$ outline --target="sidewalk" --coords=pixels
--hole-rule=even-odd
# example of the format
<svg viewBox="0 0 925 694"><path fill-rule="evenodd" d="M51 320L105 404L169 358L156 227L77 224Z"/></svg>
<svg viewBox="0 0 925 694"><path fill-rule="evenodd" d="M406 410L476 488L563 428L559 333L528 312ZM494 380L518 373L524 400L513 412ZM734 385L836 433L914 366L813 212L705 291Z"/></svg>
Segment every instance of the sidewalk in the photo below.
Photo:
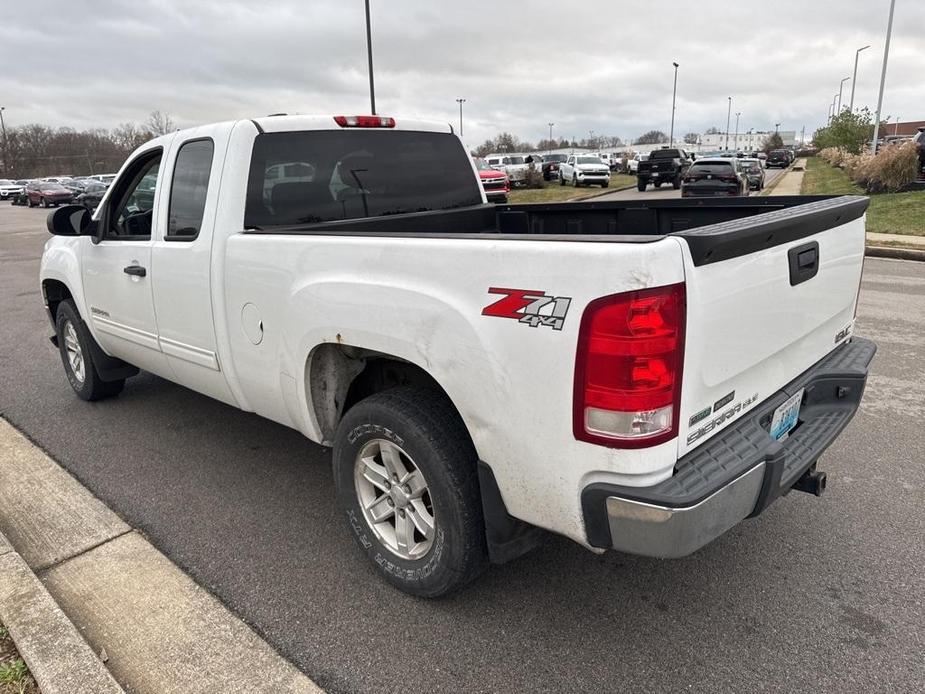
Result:
<svg viewBox="0 0 925 694"><path fill-rule="evenodd" d="M104 692L132 691L157 693L256 692L317 692L322 691L227 609L4 420L0 418L0 614L43 693Z"/></svg>
<svg viewBox="0 0 925 694"><path fill-rule="evenodd" d="M866 255L878 257L925 261L925 237L920 236L866 232L867 245ZM792 168L785 173L767 194L771 196L788 195L800 195L805 168L806 159L797 159Z"/></svg>

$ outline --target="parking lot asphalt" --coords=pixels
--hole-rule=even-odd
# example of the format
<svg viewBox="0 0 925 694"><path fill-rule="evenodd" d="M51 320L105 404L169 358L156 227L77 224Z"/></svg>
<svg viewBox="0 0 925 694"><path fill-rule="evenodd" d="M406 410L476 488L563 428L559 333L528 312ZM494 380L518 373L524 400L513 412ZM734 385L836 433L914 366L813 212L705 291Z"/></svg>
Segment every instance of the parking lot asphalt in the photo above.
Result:
<svg viewBox="0 0 925 694"><path fill-rule="evenodd" d="M641 192L634 188L614 192L610 194L594 198L595 202L614 200L643 199L680 199L680 190L675 190L669 185L657 188L650 185L645 192ZM765 170L766 179L765 184L766 188L769 186L788 170L775 168ZM757 195L757 192L750 192L749 195Z"/></svg>
<svg viewBox="0 0 925 694"><path fill-rule="evenodd" d="M335 504L329 452L288 429L146 374L131 379L120 397L92 404L79 401L67 385L43 309L37 276L42 245L47 236L42 211L0 205L0 412L323 687L335 692L426 691L741 691L919 692L925 677L925 357L925 263L867 259L859 315L859 333L880 344L864 403L853 423L821 459L819 467L829 473L828 493L821 500L796 491L689 558L663 561L613 553L597 556L564 539L552 537L530 555L491 570L472 587L447 599L426 602L403 595L378 580L357 549Z"/></svg>

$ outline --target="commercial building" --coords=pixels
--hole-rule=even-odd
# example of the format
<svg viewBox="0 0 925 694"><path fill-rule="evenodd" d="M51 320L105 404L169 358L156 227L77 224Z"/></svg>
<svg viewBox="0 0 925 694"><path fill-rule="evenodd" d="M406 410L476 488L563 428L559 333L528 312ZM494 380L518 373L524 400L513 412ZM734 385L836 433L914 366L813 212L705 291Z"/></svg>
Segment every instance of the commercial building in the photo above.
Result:
<svg viewBox="0 0 925 694"><path fill-rule="evenodd" d="M762 149L765 141L774 131L751 131L732 133L725 133L705 134L701 135L701 150L722 150L726 149L733 150L753 151ZM793 147L797 145L796 131L786 131L782 130L777 132L782 140L784 147Z"/></svg>

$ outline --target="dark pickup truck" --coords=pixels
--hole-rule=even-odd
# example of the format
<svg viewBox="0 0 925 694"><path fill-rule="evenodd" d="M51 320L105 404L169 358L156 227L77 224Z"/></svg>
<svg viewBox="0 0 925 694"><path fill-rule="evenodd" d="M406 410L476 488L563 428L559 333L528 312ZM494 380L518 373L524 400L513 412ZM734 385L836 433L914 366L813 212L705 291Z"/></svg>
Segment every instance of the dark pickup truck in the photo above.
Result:
<svg viewBox="0 0 925 694"><path fill-rule="evenodd" d="M684 150L671 148L663 148L652 152L648 160L639 162L637 173L637 188L640 192L645 190L650 181L655 187L670 183L676 189L680 189L683 176L691 165L692 161L689 155Z"/></svg>

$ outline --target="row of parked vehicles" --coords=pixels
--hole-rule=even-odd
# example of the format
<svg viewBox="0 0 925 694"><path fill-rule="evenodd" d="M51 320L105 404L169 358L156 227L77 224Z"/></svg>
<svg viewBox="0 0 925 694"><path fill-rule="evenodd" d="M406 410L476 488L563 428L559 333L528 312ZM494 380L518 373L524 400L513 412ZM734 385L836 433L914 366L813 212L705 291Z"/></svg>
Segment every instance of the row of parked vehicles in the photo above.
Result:
<svg viewBox="0 0 925 694"><path fill-rule="evenodd" d="M84 177L71 177L59 176L40 179L0 180L0 200L9 200L15 205L50 208L63 204L77 203L92 211L98 206L109 185L115 179L115 174L100 174Z"/></svg>

